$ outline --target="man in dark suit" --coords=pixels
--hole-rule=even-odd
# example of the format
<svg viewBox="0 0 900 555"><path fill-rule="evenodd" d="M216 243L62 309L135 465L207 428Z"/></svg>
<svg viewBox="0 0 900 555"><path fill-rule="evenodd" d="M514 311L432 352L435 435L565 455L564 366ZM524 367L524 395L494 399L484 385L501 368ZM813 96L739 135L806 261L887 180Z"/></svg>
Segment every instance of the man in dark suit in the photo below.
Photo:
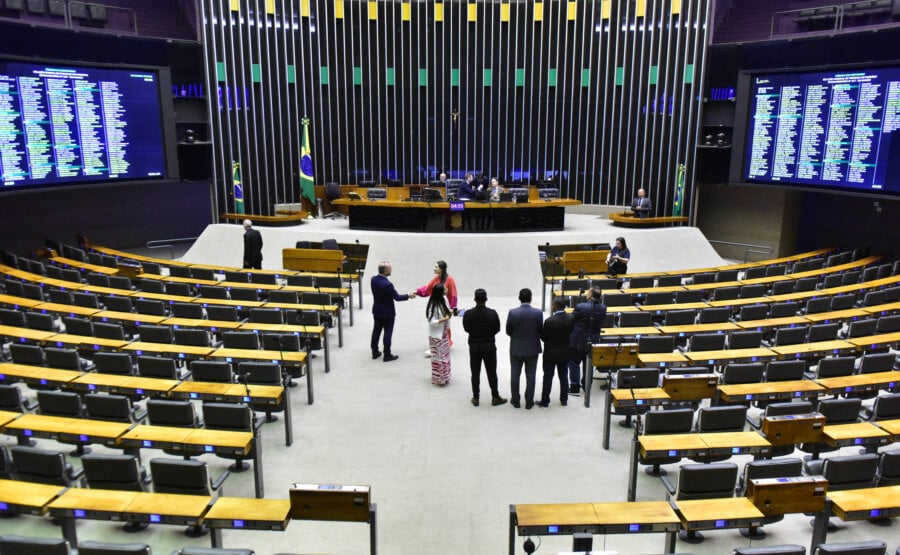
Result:
<svg viewBox="0 0 900 555"><path fill-rule="evenodd" d="M569 395L576 396L581 395L580 388L585 384L586 373L593 370L589 365L582 371L582 367L589 352L592 344L599 342L602 323L608 310L602 303L602 290L598 287L592 287L590 300L578 303L572 312L574 324L569 343L570 352L569 363Z"/></svg>
<svg viewBox="0 0 900 555"><path fill-rule="evenodd" d="M379 338L384 331L383 343L384 349L383 358L384 362L390 362L400 357L391 353L392 336L396 314L394 301L404 301L416 296L415 289L407 294L399 294L388 278L391 274L392 270L390 262L385 261L380 263L378 267L378 275L371 278L371 287L373 298L373 305L372 309L374 324L371 340L372 359L376 359L383 354L378 349Z"/></svg>
<svg viewBox="0 0 900 555"><path fill-rule="evenodd" d="M569 387L568 375L569 345L571 333L574 326L573 316L565 312L566 302L563 298L555 298L552 302L552 315L544 321L541 337L544 344L543 361L543 378L541 399L538 405L543 408L549 408L554 369L558 377L560 389L560 404L566 407Z"/></svg>
<svg viewBox="0 0 900 555"><path fill-rule="evenodd" d="M522 288L519 293L520 306L509 311L506 323L506 332L510 337L511 398L512 407L519 408L520 403L519 385L523 364L526 378L525 395L525 409L531 409L534 404L535 380L538 356L541 352L541 345L540 338L543 325L542 311L531 306L532 294L531 290L527 288Z"/></svg>
<svg viewBox="0 0 900 555"><path fill-rule="evenodd" d="M471 381L473 395L471 402L475 407L479 406L480 384L480 374L482 362L484 362L485 370L492 393L492 406L506 404L507 399L500 397L498 385L495 337L500 330L500 320L496 310L486 307L487 295L485 290L480 288L475 290L474 299L476 304L474 308L463 311L463 326L468 335Z"/></svg>
<svg viewBox="0 0 900 555"><path fill-rule="evenodd" d="M460 200L471 200L475 199L478 190L478 186L474 179L474 175L470 173L465 175L464 183L461 183L457 192L457 198Z"/></svg>
<svg viewBox="0 0 900 555"><path fill-rule="evenodd" d="M638 218L647 218L652 210L652 202L646 195L646 191L642 188L637 191L637 196L633 199L631 208L632 210Z"/></svg>
<svg viewBox="0 0 900 555"><path fill-rule="evenodd" d="M263 240L260 232L252 228L252 221L246 218L243 222L243 228L245 229L244 240L243 268L261 269Z"/></svg>

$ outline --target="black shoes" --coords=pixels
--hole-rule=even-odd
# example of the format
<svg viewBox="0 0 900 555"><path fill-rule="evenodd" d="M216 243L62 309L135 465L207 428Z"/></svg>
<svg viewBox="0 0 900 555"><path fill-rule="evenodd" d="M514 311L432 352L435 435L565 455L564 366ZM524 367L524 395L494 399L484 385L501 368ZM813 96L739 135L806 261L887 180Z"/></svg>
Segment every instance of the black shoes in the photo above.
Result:
<svg viewBox="0 0 900 555"><path fill-rule="evenodd" d="M498 406L507 403L507 399L498 396L492 398L492 403L491 401L492 406Z"/></svg>
<svg viewBox="0 0 900 555"><path fill-rule="evenodd" d="M383 354L379 351L374 351L372 354L372 359L376 359L380 357Z"/></svg>
<svg viewBox="0 0 900 555"><path fill-rule="evenodd" d="M531 410L533 408L534 404L535 403L526 403L525 409L527 410Z"/></svg>
<svg viewBox="0 0 900 555"><path fill-rule="evenodd" d="M537 405L541 408L549 408L549 402L538 402Z"/></svg>
<svg viewBox="0 0 900 555"><path fill-rule="evenodd" d="M396 360L400 357L397 355L389 354L385 354L383 358L384 362L389 362L395 360Z"/></svg>
<svg viewBox="0 0 900 555"><path fill-rule="evenodd" d="M581 394L580 390L576 389L573 389L568 392L569 397L570 396L574 396L576 397L581 396Z"/></svg>
<svg viewBox="0 0 900 555"><path fill-rule="evenodd" d="M519 401L510 401L510 403L513 407L517 409L521 406Z"/></svg>
<svg viewBox="0 0 900 555"><path fill-rule="evenodd" d="M480 403L478 398L474 397L470 399L473 406L478 407Z"/></svg>

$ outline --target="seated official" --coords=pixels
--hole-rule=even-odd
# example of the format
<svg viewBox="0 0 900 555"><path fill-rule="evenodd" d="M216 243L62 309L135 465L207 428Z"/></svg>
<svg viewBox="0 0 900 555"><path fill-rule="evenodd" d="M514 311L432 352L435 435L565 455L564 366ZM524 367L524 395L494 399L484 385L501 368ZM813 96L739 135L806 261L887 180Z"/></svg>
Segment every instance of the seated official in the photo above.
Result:
<svg viewBox="0 0 900 555"><path fill-rule="evenodd" d="M474 175L470 173L465 175L464 182L460 184L457 194L457 198L460 200L472 200L476 198L477 193L481 187L477 186L474 180Z"/></svg>
<svg viewBox="0 0 900 555"><path fill-rule="evenodd" d="M630 252L623 237L618 237L615 242L615 246L612 249L606 260L608 266L608 270L607 274L614 277L619 274L623 274L627 272L627 265L630 259Z"/></svg>
<svg viewBox="0 0 900 555"><path fill-rule="evenodd" d="M500 193L503 192L503 188L500 184L498 179L495 177L490 180L490 185L489 189L490 193L490 200L495 201L499 201Z"/></svg>
<svg viewBox="0 0 900 555"><path fill-rule="evenodd" d="M637 197L634 198L632 202L631 209L639 219L648 217L652 209L652 202L646 195L645 190L642 188L637 191Z"/></svg>

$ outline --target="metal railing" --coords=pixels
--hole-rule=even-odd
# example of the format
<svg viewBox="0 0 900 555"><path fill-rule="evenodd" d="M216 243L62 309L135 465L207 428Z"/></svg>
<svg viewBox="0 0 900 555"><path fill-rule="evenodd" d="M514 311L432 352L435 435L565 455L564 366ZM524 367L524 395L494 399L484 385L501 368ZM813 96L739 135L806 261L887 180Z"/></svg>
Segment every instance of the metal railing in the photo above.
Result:
<svg viewBox="0 0 900 555"><path fill-rule="evenodd" d="M133 9L93 2L86 2L75 0L69 0L67 7L67 24L72 29L79 29L86 28L102 32L120 33L124 32L137 35L137 21L136 14ZM111 18L115 21L128 21L132 28L106 27ZM94 25L89 22L98 22L102 25ZM82 12L87 17L79 17ZM77 20L79 24L75 25Z"/></svg>
<svg viewBox="0 0 900 555"><path fill-rule="evenodd" d="M743 262L745 263L749 261L749 254L757 254L765 256L771 255L774 251L772 247L764 245L758 245L743 243L708 239L708 243L730 246L741 247L745 247Z"/></svg>
<svg viewBox="0 0 900 555"><path fill-rule="evenodd" d="M882 21L869 22L874 25L891 24L891 15L895 13L897 0L862 0L857 2L838 5L829 5L783 11L774 13L771 20L770 31L770 38L783 35L813 32L820 32L838 33L844 30L846 20L851 20L858 23L861 18L869 18L881 16L888 16ZM820 23L820 28L805 30L797 30L797 23ZM781 30L780 25L785 22L789 22L792 27L787 30ZM862 25L849 25L854 28Z"/></svg>
<svg viewBox="0 0 900 555"><path fill-rule="evenodd" d="M173 245L177 243L194 242L199 237L193 237L189 238L177 238L146 241L145 247L149 249L168 249L170 255L169 258L171 260L175 258L175 250Z"/></svg>

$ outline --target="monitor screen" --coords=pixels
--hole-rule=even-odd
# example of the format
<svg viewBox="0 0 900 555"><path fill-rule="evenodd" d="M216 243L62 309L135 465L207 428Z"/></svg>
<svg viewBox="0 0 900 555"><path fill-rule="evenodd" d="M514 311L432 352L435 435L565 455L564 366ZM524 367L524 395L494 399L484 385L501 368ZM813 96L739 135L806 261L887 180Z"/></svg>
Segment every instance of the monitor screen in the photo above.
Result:
<svg viewBox="0 0 900 555"><path fill-rule="evenodd" d="M57 184L160 178L166 178L166 155L161 112L159 76L155 70L80 66L0 60L0 168L2 172L2 190Z"/></svg>
<svg viewBox="0 0 900 555"><path fill-rule="evenodd" d="M746 113L745 130L737 129L735 147L743 157L740 181L805 186L853 191L900 194L900 67L879 67L836 70L742 75L738 114ZM747 109L741 111L742 100Z"/></svg>

